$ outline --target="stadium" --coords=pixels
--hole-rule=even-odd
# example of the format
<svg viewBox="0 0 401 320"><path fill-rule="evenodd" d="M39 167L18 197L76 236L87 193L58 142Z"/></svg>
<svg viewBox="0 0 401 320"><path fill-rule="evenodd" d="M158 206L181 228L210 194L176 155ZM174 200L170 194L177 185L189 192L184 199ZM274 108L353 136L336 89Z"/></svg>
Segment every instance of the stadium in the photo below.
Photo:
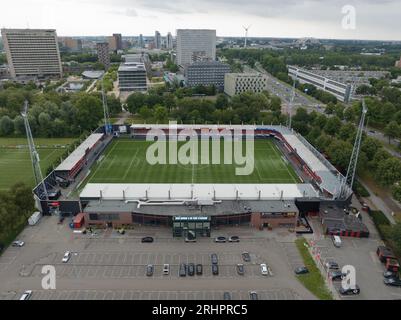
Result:
<svg viewBox="0 0 401 320"><path fill-rule="evenodd" d="M320 216L327 233L360 237L369 236L366 228L356 217L347 215L343 211L349 204L352 192L344 182L344 177L334 166L299 134L285 126L247 125L189 125L136 124L119 126L101 127L92 134L34 189L35 199L45 215L54 213L66 216L74 216L74 227L127 228L137 225L171 226L173 236L209 236L213 227L243 225L261 229L285 228L304 232L313 232L307 221L308 215ZM236 170L241 166L234 162L221 164L227 150L222 147L214 155L211 145L214 140L229 141L234 145L243 142L238 148L244 155L246 143L252 141L254 152L251 156L246 155L244 160L252 160L253 170L248 175L237 175ZM170 155L181 150L192 139L200 142L191 151L200 157L198 162L169 163ZM148 162L147 153L154 142L165 143L168 156L155 164ZM149 141L148 136L158 137ZM200 149L203 142L206 148ZM181 138L177 140L177 132Z"/></svg>

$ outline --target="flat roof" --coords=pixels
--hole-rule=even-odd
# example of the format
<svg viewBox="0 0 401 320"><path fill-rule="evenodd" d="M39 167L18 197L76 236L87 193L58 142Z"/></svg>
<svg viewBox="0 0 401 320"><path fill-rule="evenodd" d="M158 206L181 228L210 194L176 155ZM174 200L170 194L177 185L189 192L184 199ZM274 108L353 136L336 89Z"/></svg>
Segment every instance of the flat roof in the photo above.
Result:
<svg viewBox="0 0 401 320"><path fill-rule="evenodd" d="M142 214L170 216L199 217L205 217L217 215L223 215L244 214L253 212L268 213L283 213L292 212L297 213L298 209L293 200L256 200L252 201L242 200L238 201L234 200L225 200L217 202L213 205L201 206L194 206L189 203L177 204L154 204L150 203L148 204L119 200L93 200L88 203L84 210L85 213L137 213Z"/></svg>
<svg viewBox="0 0 401 320"><path fill-rule="evenodd" d="M119 184L115 183L88 183L84 188L80 194L81 199L128 200L126 199L135 200L141 199L160 200L164 201L169 200L185 201L197 199L201 201L210 200L270 200L292 199L300 197L318 197L318 192L309 184L183 184L154 184L129 184L123 183Z"/></svg>
<svg viewBox="0 0 401 320"><path fill-rule="evenodd" d="M72 170L77 163L85 156L85 153L88 148L90 149L103 137L103 133L93 133L82 143L54 170L57 171L68 171Z"/></svg>
<svg viewBox="0 0 401 320"><path fill-rule="evenodd" d="M118 69L118 72L125 71L146 71L145 64L141 62L127 62L125 63L120 65Z"/></svg>

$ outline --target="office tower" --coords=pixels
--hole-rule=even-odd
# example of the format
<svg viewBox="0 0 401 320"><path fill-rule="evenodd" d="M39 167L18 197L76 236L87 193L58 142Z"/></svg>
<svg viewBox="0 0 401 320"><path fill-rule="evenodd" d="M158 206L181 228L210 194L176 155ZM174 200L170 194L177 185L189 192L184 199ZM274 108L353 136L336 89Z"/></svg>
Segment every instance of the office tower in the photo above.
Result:
<svg viewBox="0 0 401 320"><path fill-rule="evenodd" d="M48 29L2 29L1 32L9 65L11 77L15 79L22 77L62 77L62 67L57 39L56 31Z"/></svg>
<svg viewBox="0 0 401 320"><path fill-rule="evenodd" d="M173 49L173 38L171 32L168 32L166 39L166 48L169 50Z"/></svg>
<svg viewBox="0 0 401 320"><path fill-rule="evenodd" d="M154 42L156 50L157 49L161 49L161 35L159 31L156 31L155 33L155 37Z"/></svg>
<svg viewBox="0 0 401 320"><path fill-rule="evenodd" d="M143 36L141 33L139 36L139 47L142 48L144 47L144 41Z"/></svg>
<svg viewBox="0 0 401 320"><path fill-rule="evenodd" d="M250 91L248 92L260 93L267 90L267 76L263 74L259 73L226 73L224 83L224 91L227 95L232 96L245 92Z"/></svg>
<svg viewBox="0 0 401 320"><path fill-rule="evenodd" d="M225 74L231 72L230 65L226 64L216 61L208 61L204 62L197 62L187 66L185 69L186 82L188 86L193 87L200 85L208 86L209 85L214 85L218 90L223 90L224 86L224 82Z"/></svg>
<svg viewBox="0 0 401 320"><path fill-rule="evenodd" d="M109 45L107 42L100 42L102 43L97 43L97 47L98 61L104 65L107 71L108 67L109 69L110 64Z"/></svg>
<svg viewBox="0 0 401 320"><path fill-rule="evenodd" d="M147 76L145 64L141 62L126 62L121 64L118 70L118 85L120 91L147 91Z"/></svg>
<svg viewBox="0 0 401 320"><path fill-rule="evenodd" d="M183 66L193 63L192 62L193 53L202 51L208 57L212 60L216 60L216 30L194 29L177 29L177 64Z"/></svg>

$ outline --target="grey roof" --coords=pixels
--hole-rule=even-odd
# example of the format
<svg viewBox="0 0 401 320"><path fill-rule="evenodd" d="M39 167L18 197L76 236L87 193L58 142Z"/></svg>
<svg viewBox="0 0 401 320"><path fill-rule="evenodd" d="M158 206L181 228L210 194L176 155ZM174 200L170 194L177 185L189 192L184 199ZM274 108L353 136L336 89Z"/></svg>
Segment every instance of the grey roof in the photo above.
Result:
<svg viewBox="0 0 401 320"><path fill-rule="evenodd" d="M281 213L284 212L299 212L294 202L295 201L288 201L272 200L266 201L262 200L256 201L240 201L230 200L222 201L213 205L202 206L180 205L141 205L139 208L137 202L130 202L114 200L106 200L102 201L94 200L89 202L89 203L83 211L87 213L109 213L113 212L122 213L131 213L131 212L147 214L175 216L178 215L223 215L242 214L252 212Z"/></svg>
<svg viewBox="0 0 401 320"><path fill-rule="evenodd" d="M98 79L102 77L104 73L104 71L94 71L86 70L88 71L84 71L82 74L83 77L93 79Z"/></svg>

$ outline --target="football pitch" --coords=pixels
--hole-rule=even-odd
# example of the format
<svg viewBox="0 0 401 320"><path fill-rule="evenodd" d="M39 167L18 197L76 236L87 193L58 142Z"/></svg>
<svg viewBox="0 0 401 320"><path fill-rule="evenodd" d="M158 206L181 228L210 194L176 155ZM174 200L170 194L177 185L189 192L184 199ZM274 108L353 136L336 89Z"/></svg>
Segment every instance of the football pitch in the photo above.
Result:
<svg viewBox="0 0 401 320"><path fill-rule="evenodd" d="M0 138L0 190L6 190L14 184L18 182L23 182L29 186L34 187L33 171L28 147L26 138ZM75 139L70 138L56 139L48 138L50 139L36 139L34 144L41 146L47 146L38 148L39 157L43 176L45 176L47 168L59 158L65 151L61 146L69 143ZM53 145L60 145L57 148Z"/></svg>
<svg viewBox="0 0 401 320"><path fill-rule="evenodd" d="M210 146L209 159L209 164L197 164L150 164L146 158L147 149L153 142L125 139L120 138L113 141L99 158L97 162L91 169L91 173L85 182L94 183L299 183L300 181L293 169L282 157L281 153L271 140L256 140L254 147L254 161L254 169L250 175L236 175L236 168L244 167L244 164L238 166L235 161L231 164L224 164L223 143L220 149L220 164L212 164L212 152ZM178 143L178 150L185 143ZM201 155L201 148L199 143L198 151ZM243 155L247 154L244 147Z"/></svg>

